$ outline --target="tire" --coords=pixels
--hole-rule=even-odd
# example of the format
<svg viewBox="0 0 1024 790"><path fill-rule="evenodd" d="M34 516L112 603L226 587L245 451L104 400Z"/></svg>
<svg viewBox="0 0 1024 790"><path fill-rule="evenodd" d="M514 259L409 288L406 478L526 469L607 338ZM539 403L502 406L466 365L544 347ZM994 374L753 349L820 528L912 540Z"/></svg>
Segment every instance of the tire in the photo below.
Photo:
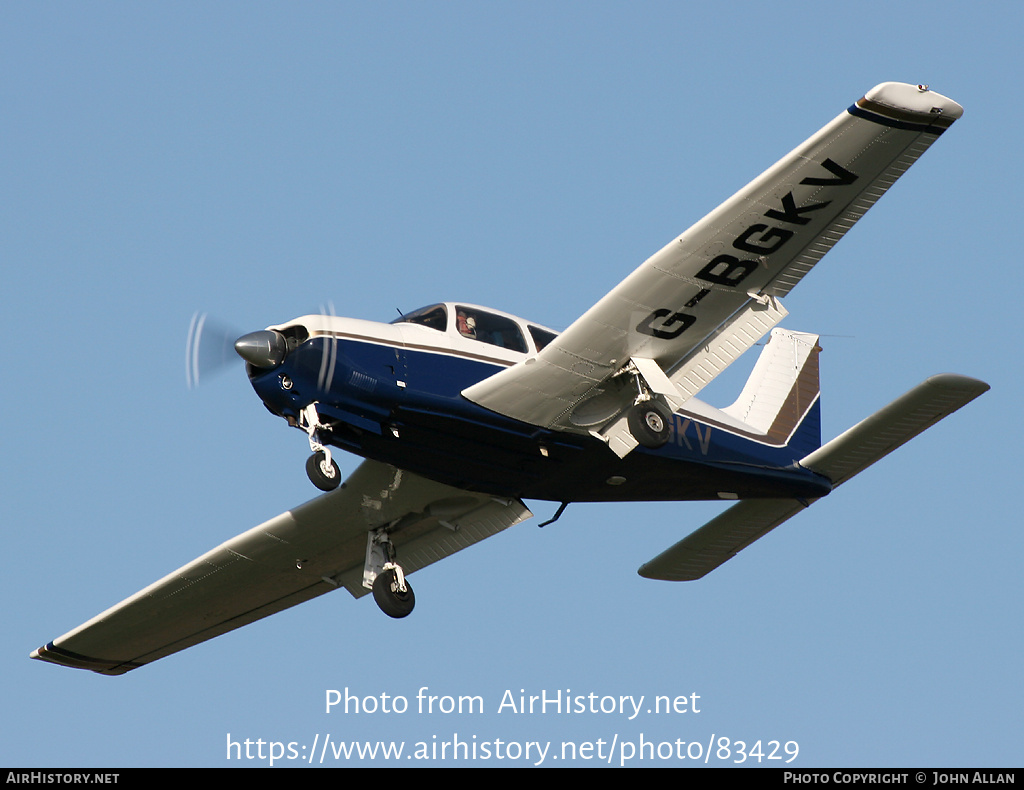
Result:
<svg viewBox="0 0 1024 790"><path fill-rule="evenodd" d="M626 418L631 433L641 446L650 449L656 449L662 447L668 442L671 431L671 415L666 407L656 401L648 401L632 406Z"/></svg>
<svg viewBox="0 0 1024 790"><path fill-rule="evenodd" d="M413 610L415 603L415 596L412 588L407 579L405 580L406 592L399 592L395 590L397 576L392 568L377 575L372 586L373 597L380 609L389 616L396 619L408 616Z"/></svg>
<svg viewBox="0 0 1024 790"><path fill-rule="evenodd" d="M341 481L341 473L336 463L332 458L329 467L326 462L326 454L319 450L308 458L306 464L306 473L312 483L319 489L326 492L332 491L337 488Z"/></svg>

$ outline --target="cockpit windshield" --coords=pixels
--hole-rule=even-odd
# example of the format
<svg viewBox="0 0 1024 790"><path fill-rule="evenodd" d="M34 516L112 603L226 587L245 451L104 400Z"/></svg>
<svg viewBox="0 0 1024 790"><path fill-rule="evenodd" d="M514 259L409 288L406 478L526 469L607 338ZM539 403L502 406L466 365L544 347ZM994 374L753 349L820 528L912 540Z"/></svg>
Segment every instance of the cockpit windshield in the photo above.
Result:
<svg viewBox="0 0 1024 790"><path fill-rule="evenodd" d="M542 329L531 324L528 328L533 339L537 350L539 351L546 347L551 342L557 338L557 334L548 330Z"/></svg>
<svg viewBox="0 0 1024 790"><path fill-rule="evenodd" d="M414 323L442 332L448 331L449 308L454 310L454 330L459 336L521 353L528 353L529 349L526 338L519 324L509 317L493 313L475 306L435 304L405 314L391 323ZM557 335L530 325L530 333L538 350L546 345Z"/></svg>
<svg viewBox="0 0 1024 790"><path fill-rule="evenodd" d="M413 323L418 324L443 332L447 329L447 310L444 304L438 304L424 307L403 315L392 322L393 324L402 323Z"/></svg>

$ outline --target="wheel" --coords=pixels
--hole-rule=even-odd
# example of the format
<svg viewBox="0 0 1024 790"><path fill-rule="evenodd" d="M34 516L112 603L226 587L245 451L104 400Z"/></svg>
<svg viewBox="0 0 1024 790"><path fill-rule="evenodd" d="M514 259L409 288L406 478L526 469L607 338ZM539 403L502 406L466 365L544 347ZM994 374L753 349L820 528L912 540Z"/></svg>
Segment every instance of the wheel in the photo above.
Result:
<svg viewBox="0 0 1024 790"><path fill-rule="evenodd" d="M377 575L372 586L372 593L377 604L384 613L393 618L403 618L411 613L415 604L415 596L412 588L407 579L405 581L406 592L397 591L397 575L393 569L388 569Z"/></svg>
<svg viewBox="0 0 1024 790"><path fill-rule="evenodd" d="M308 458L306 464L306 472L311 482L319 489L326 492L336 489L342 480L339 468L332 458L328 465L326 454L319 450Z"/></svg>
<svg viewBox="0 0 1024 790"><path fill-rule="evenodd" d="M671 428L671 416L666 407L656 401L646 401L632 406L627 416L628 427L632 434L642 446L651 449L661 448L669 439Z"/></svg>

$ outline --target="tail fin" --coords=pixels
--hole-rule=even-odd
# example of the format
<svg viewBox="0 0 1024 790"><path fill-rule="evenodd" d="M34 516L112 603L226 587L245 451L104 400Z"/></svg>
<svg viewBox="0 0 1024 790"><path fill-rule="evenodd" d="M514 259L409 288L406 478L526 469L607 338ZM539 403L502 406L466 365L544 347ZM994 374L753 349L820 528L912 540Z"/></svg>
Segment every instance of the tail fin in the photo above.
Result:
<svg viewBox="0 0 1024 790"><path fill-rule="evenodd" d="M820 391L818 357L821 350L817 335L775 328L771 335L741 393L735 402L722 410L725 414L746 424L751 430L777 445L787 445L793 449L795 458L801 458L821 446L821 433L818 406Z"/></svg>

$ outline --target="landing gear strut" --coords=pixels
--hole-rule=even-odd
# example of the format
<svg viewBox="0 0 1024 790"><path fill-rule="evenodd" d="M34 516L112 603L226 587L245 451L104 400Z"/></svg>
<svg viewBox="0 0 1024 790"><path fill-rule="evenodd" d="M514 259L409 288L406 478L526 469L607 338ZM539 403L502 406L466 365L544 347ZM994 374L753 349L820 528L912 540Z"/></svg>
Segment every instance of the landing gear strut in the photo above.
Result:
<svg viewBox="0 0 1024 790"><path fill-rule="evenodd" d="M415 595L400 566L395 562L396 556L395 548L384 527L369 532L368 538L366 560L364 567L363 586L371 589L376 603L384 613L393 618L404 618L411 613L415 605Z"/></svg>
<svg viewBox="0 0 1024 790"><path fill-rule="evenodd" d="M330 448L320 441L320 431L330 428L320 423L315 402L303 409L300 415L300 425L307 433L312 454L306 462L306 472L311 482L319 489L326 492L330 492L337 488L341 481L341 475L337 463L332 459Z"/></svg>

